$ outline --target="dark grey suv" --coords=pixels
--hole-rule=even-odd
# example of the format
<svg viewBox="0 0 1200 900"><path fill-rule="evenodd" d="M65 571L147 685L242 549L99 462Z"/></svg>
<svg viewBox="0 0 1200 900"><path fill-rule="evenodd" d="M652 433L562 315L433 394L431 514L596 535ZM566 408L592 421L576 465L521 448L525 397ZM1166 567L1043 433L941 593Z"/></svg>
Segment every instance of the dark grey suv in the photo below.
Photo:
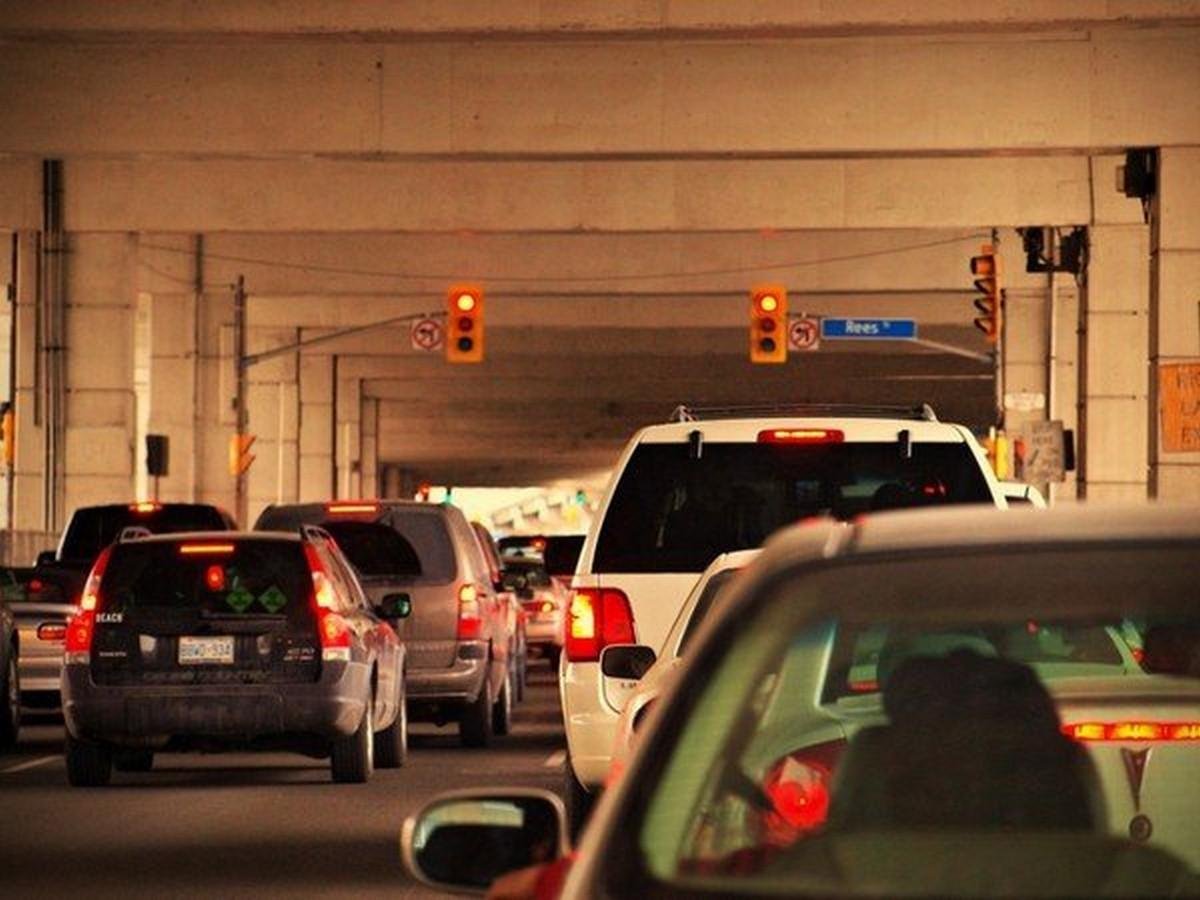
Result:
<svg viewBox="0 0 1200 900"><path fill-rule="evenodd" d="M334 541L318 528L290 534L203 532L122 540L102 551L84 585L79 612L68 625L62 683L67 773L73 785L107 784L113 770L148 771L157 751L240 749L287 749L330 759L332 778L340 782L366 782L375 766L401 766L408 752L404 686L405 651L390 623L375 612ZM407 614L407 598L395 597L384 612L397 620Z"/></svg>
<svg viewBox="0 0 1200 900"><path fill-rule="evenodd" d="M494 735L509 732L513 699L510 650L514 645L505 603L492 580L482 549L462 511L452 505L399 501L355 500L267 507L254 525L256 530L292 530L304 524L319 525L333 536L355 569L373 603L398 592L408 596L413 611L399 631L407 650L407 686L410 717L443 725L457 721L464 746L486 746Z"/></svg>

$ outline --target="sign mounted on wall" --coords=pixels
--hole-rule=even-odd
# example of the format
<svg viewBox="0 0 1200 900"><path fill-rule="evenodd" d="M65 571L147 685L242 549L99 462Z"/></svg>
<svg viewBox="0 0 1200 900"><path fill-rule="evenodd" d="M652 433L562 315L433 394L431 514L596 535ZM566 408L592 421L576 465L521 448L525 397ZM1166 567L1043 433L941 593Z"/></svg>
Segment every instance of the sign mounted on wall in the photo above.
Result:
<svg viewBox="0 0 1200 900"><path fill-rule="evenodd" d="M1161 424L1161 450L1166 453L1189 452L1200 451L1200 361L1160 365L1159 370L1159 404Z"/></svg>
<svg viewBox="0 0 1200 900"><path fill-rule="evenodd" d="M424 352L436 352L442 349L444 342L444 329L441 321L433 318L422 318L414 321L410 328L410 342L412 349Z"/></svg>

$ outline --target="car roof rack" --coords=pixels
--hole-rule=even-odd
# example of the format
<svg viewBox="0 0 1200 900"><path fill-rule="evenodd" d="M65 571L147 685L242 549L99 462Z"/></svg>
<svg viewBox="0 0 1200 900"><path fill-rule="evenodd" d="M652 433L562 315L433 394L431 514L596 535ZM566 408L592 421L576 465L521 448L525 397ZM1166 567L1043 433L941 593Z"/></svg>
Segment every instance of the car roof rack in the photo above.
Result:
<svg viewBox="0 0 1200 900"><path fill-rule="evenodd" d="M934 422L938 421L935 412L929 404L911 406L876 404L791 403L695 407L681 404L674 409L669 421L679 423L705 420L770 416L797 416L887 418Z"/></svg>

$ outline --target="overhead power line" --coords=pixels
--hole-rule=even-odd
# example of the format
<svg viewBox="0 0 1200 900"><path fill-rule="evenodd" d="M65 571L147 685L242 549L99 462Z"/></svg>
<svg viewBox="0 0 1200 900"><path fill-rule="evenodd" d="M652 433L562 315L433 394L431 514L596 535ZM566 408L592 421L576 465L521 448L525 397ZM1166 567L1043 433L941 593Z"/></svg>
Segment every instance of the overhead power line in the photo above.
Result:
<svg viewBox="0 0 1200 900"><path fill-rule="evenodd" d="M496 284L509 283L588 283L678 279L722 275L737 275L763 271L774 271L875 258L958 243L988 237L986 232L974 232L937 240L820 258L722 268L712 268L670 272L558 276L549 275L521 276L463 272L447 273L423 273L381 270L373 270L266 259L214 252L205 252L207 258L233 263L326 274L389 279L404 281L431 281L442 282L468 279ZM178 254L193 255L193 250L163 245L141 244L142 249Z"/></svg>

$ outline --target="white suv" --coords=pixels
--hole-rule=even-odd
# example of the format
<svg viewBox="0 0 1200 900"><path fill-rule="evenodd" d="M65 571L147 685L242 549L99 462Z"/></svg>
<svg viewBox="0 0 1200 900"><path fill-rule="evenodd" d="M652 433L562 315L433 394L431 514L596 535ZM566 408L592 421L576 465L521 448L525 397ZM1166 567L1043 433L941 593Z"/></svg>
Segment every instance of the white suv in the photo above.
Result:
<svg viewBox="0 0 1200 900"><path fill-rule="evenodd" d="M965 426L939 422L928 407L807 406L677 409L670 423L643 428L629 441L584 545L575 575L560 669L560 688L569 753L566 769L566 792L573 826L581 823L609 769L619 711L605 701L598 658L608 644L643 643L658 649L700 573L721 553L757 547L774 530L807 516L851 517L875 509L952 504L1008 505L979 445Z"/></svg>

